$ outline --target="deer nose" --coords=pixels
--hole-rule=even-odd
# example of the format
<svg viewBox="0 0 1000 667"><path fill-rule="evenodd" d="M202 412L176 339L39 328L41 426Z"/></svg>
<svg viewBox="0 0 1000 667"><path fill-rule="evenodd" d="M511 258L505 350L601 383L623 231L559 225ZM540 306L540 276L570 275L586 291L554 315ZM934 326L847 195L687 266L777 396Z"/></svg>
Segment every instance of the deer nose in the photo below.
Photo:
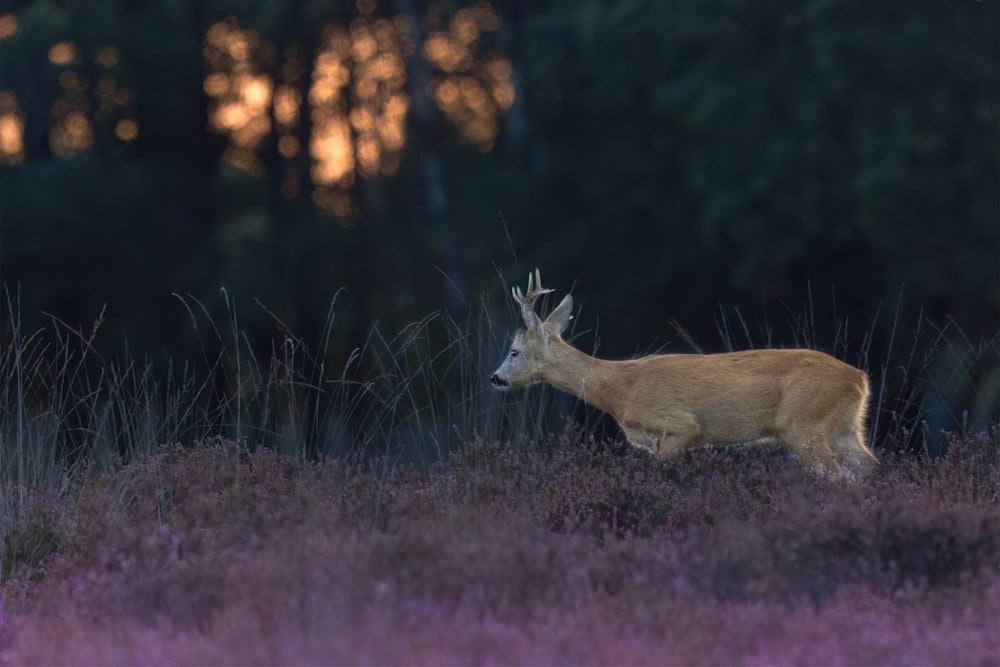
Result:
<svg viewBox="0 0 1000 667"><path fill-rule="evenodd" d="M505 380L501 378L495 373L491 376L490 380L492 384L498 387L503 387L508 386L509 383Z"/></svg>

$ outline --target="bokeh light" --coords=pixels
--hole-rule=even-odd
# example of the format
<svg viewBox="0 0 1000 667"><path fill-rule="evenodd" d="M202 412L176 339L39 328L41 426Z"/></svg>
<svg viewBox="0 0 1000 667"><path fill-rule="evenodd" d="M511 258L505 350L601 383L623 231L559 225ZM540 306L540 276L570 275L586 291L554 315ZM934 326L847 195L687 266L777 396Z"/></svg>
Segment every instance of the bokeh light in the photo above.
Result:
<svg viewBox="0 0 1000 667"><path fill-rule="evenodd" d="M378 0L355 0L356 17L348 23L333 23L323 30L314 53L307 53L295 42L278 47L257 31L244 26L234 16L217 22L207 29L202 54L207 68L202 87L208 100L208 130L227 138L222 160L230 167L257 177L264 173L266 151L280 160L266 167L280 169L281 196L294 197L307 192L324 211L347 217L353 209L353 191L359 180L393 176L399 170L407 140L407 118L412 105L408 61L415 56L424 59L432 72L426 93L463 140L484 151L491 149L499 132L501 118L515 101L511 62L499 54L482 55L484 38L501 27L501 18L491 3L483 0L445 17L430 16L422 49L414 55L408 16L378 16ZM66 39L48 47L47 60L60 69L55 76L61 93L50 109L49 146L55 155L67 158L91 147L101 137L112 136L120 142L135 142L139 136L139 123L133 110L135 94L121 82L123 54L117 45L106 44L87 50ZM0 161L9 166L25 158L23 115L15 99L0 105ZM20 27L14 14L0 15L0 41L14 36Z"/></svg>
<svg viewBox="0 0 1000 667"><path fill-rule="evenodd" d="M23 161L25 156L24 137L24 116L19 106L19 101L16 94L10 91L1 91L0 96L0 164L12 166L18 164Z"/></svg>
<svg viewBox="0 0 1000 667"><path fill-rule="evenodd" d="M495 32L501 27L501 19L490 2L482 1L455 13L448 25L429 34L424 44L424 57L441 72L430 84L428 91L437 106L457 129L461 137L484 151L491 150L499 132L501 119L514 103L515 91L512 81L512 67L509 60L497 54L481 58L476 56L480 39L485 33Z"/></svg>

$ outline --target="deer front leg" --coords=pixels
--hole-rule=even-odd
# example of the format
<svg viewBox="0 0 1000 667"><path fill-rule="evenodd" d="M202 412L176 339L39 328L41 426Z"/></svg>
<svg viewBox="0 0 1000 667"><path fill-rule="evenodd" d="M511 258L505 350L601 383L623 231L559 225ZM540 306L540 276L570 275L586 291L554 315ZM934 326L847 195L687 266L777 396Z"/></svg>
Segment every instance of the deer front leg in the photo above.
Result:
<svg viewBox="0 0 1000 667"><path fill-rule="evenodd" d="M660 438L641 430L623 427L623 430L629 443L635 447L646 451L654 456L658 456Z"/></svg>
<svg viewBox="0 0 1000 667"><path fill-rule="evenodd" d="M658 431L651 431L639 425L620 424L630 444L646 451L659 458L670 459L679 459L697 438L700 433L700 427L697 421L691 415L683 414L671 417Z"/></svg>

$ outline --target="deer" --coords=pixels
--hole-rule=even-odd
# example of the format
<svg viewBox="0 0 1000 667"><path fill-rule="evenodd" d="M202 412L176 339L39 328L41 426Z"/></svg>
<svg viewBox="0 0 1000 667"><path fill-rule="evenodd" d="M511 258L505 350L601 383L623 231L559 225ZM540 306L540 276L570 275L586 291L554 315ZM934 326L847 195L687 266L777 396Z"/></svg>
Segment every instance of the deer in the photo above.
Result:
<svg viewBox="0 0 1000 667"><path fill-rule="evenodd" d="M529 276L526 294L514 286L511 291L525 325L516 334L506 357L489 379L495 388L505 390L545 382L612 416L631 445L657 458L677 461L692 449L708 445L724 445L779 441L805 464L820 472L865 475L878 461L866 444L866 411L870 391L867 373L822 352L810 349L761 349L711 354L657 354L619 361L600 359L584 353L561 338L573 316L573 299L568 293L544 321L535 313L535 301L554 290L543 288L538 268Z"/></svg>

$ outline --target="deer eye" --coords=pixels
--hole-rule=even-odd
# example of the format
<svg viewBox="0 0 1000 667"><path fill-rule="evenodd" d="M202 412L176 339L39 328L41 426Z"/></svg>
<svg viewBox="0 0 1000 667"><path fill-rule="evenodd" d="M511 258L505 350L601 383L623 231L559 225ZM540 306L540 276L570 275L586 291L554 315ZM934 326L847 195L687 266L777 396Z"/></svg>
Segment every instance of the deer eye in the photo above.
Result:
<svg viewBox="0 0 1000 667"><path fill-rule="evenodd" d="M519 356L520 352L521 351L515 350L511 350L510 352L510 356L511 358L515 358Z"/></svg>

